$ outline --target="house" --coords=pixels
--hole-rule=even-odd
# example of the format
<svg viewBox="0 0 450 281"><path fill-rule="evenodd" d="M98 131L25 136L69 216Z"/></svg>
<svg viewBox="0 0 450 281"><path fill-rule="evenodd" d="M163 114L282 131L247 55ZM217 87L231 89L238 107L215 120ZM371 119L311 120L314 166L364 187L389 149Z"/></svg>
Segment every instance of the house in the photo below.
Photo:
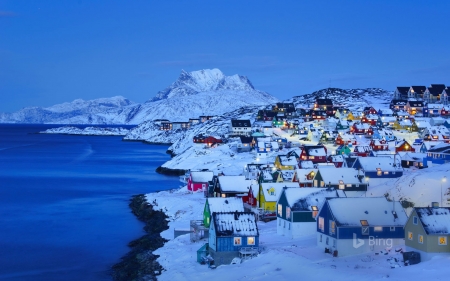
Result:
<svg viewBox="0 0 450 281"><path fill-rule="evenodd" d="M357 144L357 140L356 140L355 136L354 136L350 134L340 134L336 137L335 144L338 145L355 145Z"/></svg>
<svg viewBox="0 0 450 281"><path fill-rule="evenodd" d="M437 254L441 253L450 254L450 208L446 207L439 207L438 203L434 202L431 207L414 207L408 220L405 225L405 246L408 251L416 251L420 253L422 260L428 260Z"/></svg>
<svg viewBox="0 0 450 281"><path fill-rule="evenodd" d="M383 116L382 118L381 116L381 121L383 126L393 126L394 124L397 120L397 118L393 116Z"/></svg>
<svg viewBox="0 0 450 281"><path fill-rule="evenodd" d="M365 253L373 251L385 250L388 246L390 248L404 243L404 226L407 220L407 215L399 202L388 202L385 197L380 198L374 197L357 197L355 198L331 198L326 200L317 217L317 245L326 252L332 253L335 257L340 257Z"/></svg>
<svg viewBox="0 0 450 281"><path fill-rule="evenodd" d="M255 152L257 157L260 158L266 158L269 152L270 153L273 151L271 142L263 141L259 141L257 142L256 143Z"/></svg>
<svg viewBox="0 0 450 281"><path fill-rule="evenodd" d="M312 110L311 109L310 114L313 120L324 120L328 117L327 112L328 111L322 110Z"/></svg>
<svg viewBox="0 0 450 281"><path fill-rule="evenodd" d="M423 116L423 111L424 105L423 101L411 100L409 100L406 105L405 111L406 111L411 115Z"/></svg>
<svg viewBox="0 0 450 281"><path fill-rule="evenodd" d="M296 169L294 173L294 178L293 176L292 182L297 182L299 187L313 187L313 179L318 170L317 168L312 167L310 168L306 168Z"/></svg>
<svg viewBox="0 0 450 281"><path fill-rule="evenodd" d="M258 254L259 240L259 233L255 214L251 212L227 212L225 213L213 213L209 233L209 254L214 260L214 265L230 264L233 259L244 253L251 253Z"/></svg>
<svg viewBox="0 0 450 281"><path fill-rule="evenodd" d="M398 111L394 113L395 114L393 115L397 117L397 120L402 121L400 120L408 119L410 118L409 113L405 111Z"/></svg>
<svg viewBox="0 0 450 281"><path fill-rule="evenodd" d="M339 119L337 123L336 124L336 130L345 130L349 129L350 126L348 121L347 120Z"/></svg>
<svg viewBox="0 0 450 281"><path fill-rule="evenodd" d="M314 110L320 110L325 111L334 109L333 108L333 103L331 99L325 98L317 98L314 104Z"/></svg>
<svg viewBox="0 0 450 281"><path fill-rule="evenodd" d="M371 148L371 150L378 151L384 151L389 150L389 145L385 139L372 139L369 145Z"/></svg>
<svg viewBox="0 0 450 281"><path fill-rule="evenodd" d="M425 91L426 91L426 86L411 86L408 92L408 98L410 98L418 100L423 100Z"/></svg>
<svg viewBox="0 0 450 281"><path fill-rule="evenodd" d="M255 180L257 180L260 172L263 168L270 166L266 164L249 163L251 164L246 164L244 167L244 174L246 179Z"/></svg>
<svg viewBox="0 0 450 281"><path fill-rule="evenodd" d="M367 191L367 187L368 183L362 180L364 175L359 171L352 168L338 168L340 169L320 168L313 179L315 187L324 187L342 190L345 191Z"/></svg>
<svg viewBox="0 0 450 281"><path fill-rule="evenodd" d="M186 122L180 121L178 122L172 122L172 130L176 130L180 129L182 130L186 130L190 128L191 123L188 121Z"/></svg>
<svg viewBox="0 0 450 281"><path fill-rule="evenodd" d="M441 104L427 104L428 112L428 117L442 116L441 115L441 110L443 107L443 105Z"/></svg>
<svg viewBox="0 0 450 281"><path fill-rule="evenodd" d="M230 133L234 134L235 135L250 135L251 133L251 124L250 120L238 120L234 119L236 120L231 120L231 128Z"/></svg>
<svg viewBox="0 0 450 281"><path fill-rule="evenodd" d="M242 199L244 206L244 210L249 211L250 211L258 207L258 203L257 199L259 190L259 184L256 182L251 184L247 195L243 196Z"/></svg>
<svg viewBox="0 0 450 281"><path fill-rule="evenodd" d="M294 182L280 182L278 183L261 183L260 186L259 198L258 199L259 207L265 212L275 213L276 209L276 203L278 198L282 192L284 187L289 188L299 188L298 183Z"/></svg>
<svg viewBox="0 0 450 281"><path fill-rule="evenodd" d="M357 135L365 135L368 131L370 127L370 125L366 123L354 123L350 128L350 132Z"/></svg>
<svg viewBox="0 0 450 281"><path fill-rule="evenodd" d="M404 99L404 100L408 99L408 92L410 88L411 87L396 87L395 91L394 92L393 98L396 99Z"/></svg>
<svg viewBox="0 0 450 281"><path fill-rule="evenodd" d="M367 157L369 156L371 151L371 147L367 145L357 145L353 147L355 148L354 149L353 154L354 155L361 157Z"/></svg>
<svg viewBox="0 0 450 281"><path fill-rule="evenodd" d="M257 120L262 121L272 121L277 114L277 112L269 110L259 110L257 116Z"/></svg>
<svg viewBox="0 0 450 281"><path fill-rule="evenodd" d="M189 176L187 180L187 189L191 191L206 191L209 185L209 181L212 181L214 175L212 171L191 171Z"/></svg>
<svg viewBox="0 0 450 281"><path fill-rule="evenodd" d="M262 169L260 173L259 174L258 183L273 182L283 182L283 180L281 172L274 167L272 168L268 168Z"/></svg>
<svg viewBox="0 0 450 281"><path fill-rule="evenodd" d="M439 102L442 93L445 89L447 87L443 84L431 84L429 88L428 86L424 93L424 100L428 103L430 103Z"/></svg>
<svg viewBox="0 0 450 281"><path fill-rule="evenodd" d="M440 164L449 163L450 161L450 144L448 143L441 143L434 146L435 147L429 149L427 153L427 161L431 161L434 164Z"/></svg>
<svg viewBox="0 0 450 281"><path fill-rule="evenodd" d="M436 116L438 117L434 117L430 118L430 125L433 126L438 126L444 124L445 121L447 120L440 116Z"/></svg>
<svg viewBox="0 0 450 281"><path fill-rule="evenodd" d="M299 157L302 160L309 160L313 162L314 163L323 163L327 162L327 150L325 146L321 145L305 145L300 148L301 149L301 153Z"/></svg>
<svg viewBox="0 0 450 281"><path fill-rule="evenodd" d="M326 198L338 197L339 195L344 196L341 191L332 190L328 190L325 188L284 188L277 202L277 234L282 235L288 238L292 239L307 235L314 234L316 231L316 217L320 208L323 204Z"/></svg>
<svg viewBox="0 0 450 281"><path fill-rule="evenodd" d="M404 169L405 168L415 167L419 169L427 168L428 167L426 159L426 153L403 152L400 152L399 155L401 159L401 165Z"/></svg>
<svg viewBox="0 0 450 281"><path fill-rule="evenodd" d="M220 137L208 136L202 135L198 135L193 138L193 142L196 143L200 143L205 144L209 146L220 143L223 143L222 139Z"/></svg>
<svg viewBox="0 0 450 281"><path fill-rule="evenodd" d="M440 112L441 116L445 118L446 118L450 117L450 106L446 105L447 106L443 106ZM446 122L448 123L448 118ZM450 93L450 90L449 91Z"/></svg>
<svg viewBox="0 0 450 281"><path fill-rule="evenodd" d="M411 120L407 119L403 120L399 120L394 123L393 128L396 130L406 130L411 132L412 130L412 124Z"/></svg>
<svg viewBox="0 0 450 281"><path fill-rule="evenodd" d="M363 112L365 116L370 115L377 115L378 113L378 112L374 107L370 106L369 107L365 107L363 110Z"/></svg>
<svg viewBox="0 0 450 281"><path fill-rule="evenodd" d="M238 153L239 152L249 152L254 146L256 142L254 138L253 137L243 136L239 136L239 140L236 147Z"/></svg>
<svg viewBox="0 0 450 281"><path fill-rule="evenodd" d="M415 150L411 145L410 143L405 140L400 140L402 141L397 141L395 147L395 152L405 151L414 152L415 152Z"/></svg>
<svg viewBox="0 0 450 281"><path fill-rule="evenodd" d="M320 142L323 143L332 143L334 142L336 137L338 133L334 131L330 131L326 130L328 131L323 131L323 132L320 138Z"/></svg>
<svg viewBox="0 0 450 281"><path fill-rule="evenodd" d="M213 213L234 212L244 212L244 207L243 203L242 198L237 197L225 198L215 197L211 197L206 199L203 214L203 223L206 228L210 227L211 218Z"/></svg>
<svg viewBox="0 0 450 281"><path fill-rule="evenodd" d="M390 104L390 109L394 111L394 112L407 109L406 108L407 100L405 99L393 99Z"/></svg>
<svg viewBox="0 0 450 281"><path fill-rule="evenodd" d="M353 166L353 168L359 170L363 173L365 177L372 178L397 178L403 176L403 169L401 166L401 162L398 156L393 155L393 157L358 157Z"/></svg>
<svg viewBox="0 0 450 281"><path fill-rule="evenodd" d="M336 155L350 155L351 153L351 149L347 146L349 145L343 144L341 146L340 144L336 150Z"/></svg>
<svg viewBox="0 0 450 281"><path fill-rule="evenodd" d="M331 163L333 163L336 168L338 168L347 167L347 163L346 161L347 155L343 154L345 155L331 155L328 157L328 161Z"/></svg>
<svg viewBox="0 0 450 281"><path fill-rule="evenodd" d="M393 116L393 111L392 109L384 108L383 109L379 109L377 114L381 117L388 117Z"/></svg>
<svg viewBox="0 0 450 281"><path fill-rule="evenodd" d="M298 157L294 151L291 151L291 152L285 155L278 155L276 156L274 164L277 169L284 170L294 170L299 167L298 166Z"/></svg>
<svg viewBox="0 0 450 281"><path fill-rule="evenodd" d="M218 176L213 188L214 190L214 197L240 197L244 196L248 194L249 188L253 181L245 179L245 176Z"/></svg>

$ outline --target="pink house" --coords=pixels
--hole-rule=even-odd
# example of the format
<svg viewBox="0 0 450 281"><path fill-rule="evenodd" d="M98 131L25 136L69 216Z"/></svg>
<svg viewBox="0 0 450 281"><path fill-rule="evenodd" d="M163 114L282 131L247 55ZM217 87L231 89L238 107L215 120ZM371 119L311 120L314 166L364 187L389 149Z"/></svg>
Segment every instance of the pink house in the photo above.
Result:
<svg viewBox="0 0 450 281"><path fill-rule="evenodd" d="M193 191L204 191L208 189L209 183L207 182L212 181L213 176L213 172L211 171L191 171L189 177L187 181L187 186L188 190Z"/></svg>

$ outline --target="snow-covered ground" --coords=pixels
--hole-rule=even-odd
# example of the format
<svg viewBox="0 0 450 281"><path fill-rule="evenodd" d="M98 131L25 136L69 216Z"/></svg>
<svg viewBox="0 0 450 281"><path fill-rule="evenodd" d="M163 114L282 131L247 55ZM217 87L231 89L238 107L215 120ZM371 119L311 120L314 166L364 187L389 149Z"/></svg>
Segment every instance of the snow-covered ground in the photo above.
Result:
<svg viewBox="0 0 450 281"><path fill-rule="evenodd" d="M83 129L77 127L71 126L65 126L63 127L53 128L42 131L39 133L46 134L61 134L78 135L95 136L93 135L100 136L124 136L128 134L129 130L121 127L113 127L115 128L109 127L105 128L101 127L87 127Z"/></svg>
<svg viewBox="0 0 450 281"><path fill-rule="evenodd" d="M190 220L201 220L205 201L202 193L191 193L184 187L176 190L147 194L147 200L157 209L164 211L170 218L169 229L160 234L165 238L170 240L161 248L154 252L161 257L157 261L166 269L157 280L202 280L213 279L218 281L225 280L380 280L448 280L448 273L447 266L450 261L450 255L441 255L420 264L405 267L401 261L403 256L395 251L399 248L388 251L371 253L347 257L335 258L319 249L316 245L316 237L313 235L295 239L291 239L276 234L276 222L257 222L260 233L260 246L264 247L263 251L258 257L233 265L223 265L213 270L204 265L200 265L196 260L196 252L207 240L191 243L188 234L173 238L174 229L188 229ZM440 202L440 179L450 174L450 163L422 170L412 170L393 182L385 180L372 180L367 196L383 196L388 192L391 199L408 198L418 206L427 206L433 201ZM448 190L449 182L444 185L444 190ZM443 200L448 200L446 195Z"/></svg>

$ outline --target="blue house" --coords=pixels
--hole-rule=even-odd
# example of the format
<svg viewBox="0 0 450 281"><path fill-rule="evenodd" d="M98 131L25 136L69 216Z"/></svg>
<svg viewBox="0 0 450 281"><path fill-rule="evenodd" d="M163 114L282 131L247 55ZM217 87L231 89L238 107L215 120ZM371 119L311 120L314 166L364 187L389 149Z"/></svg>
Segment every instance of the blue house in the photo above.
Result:
<svg viewBox="0 0 450 281"><path fill-rule="evenodd" d="M223 213L213 213L209 233L209 253L215 261L215 265L228 264L235 258L243 254L249 254L254 255L259 252L259 234L255 214L251 212L225 212Z"/></svg>
<svg viewBox="0 0 450 281"><path fill-rule="evenodd" d="M404 226L408 218L404 210L399 202L390 202L384 197L379 198L375 197L352 197L348 198L330 198L326 200L317 217L317 245L321 248L335 256L347 256L382 250L388 247L399 245L404 243Z"/></svg>
<svg viewBox="0 0 450 281"><path fill-rule="evenodd" d="M373 178L397 178L403 176L403 169L401 166L401 161L399 156L392 155L394 157L358 157L353 166L353 168L361 171L364 175L364 177Z"/></svg>
<svg viewBox="0 0 450 281"><path fill-rule="evenodd" d="M432 148L428 149L427 154L427 161L430 161L434 164L440 164L449 163L450 161L450 144L448 143L441 143L436 145Z"/></svg>

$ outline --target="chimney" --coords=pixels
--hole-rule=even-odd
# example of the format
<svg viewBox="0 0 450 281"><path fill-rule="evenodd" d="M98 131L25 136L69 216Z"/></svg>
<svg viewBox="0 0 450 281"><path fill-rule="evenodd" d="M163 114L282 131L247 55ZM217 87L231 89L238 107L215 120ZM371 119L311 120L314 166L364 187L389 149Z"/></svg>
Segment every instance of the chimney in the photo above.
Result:
<svg viewBox="0 0 450 281"><path fill-rule="evenodd" d="M432 202L432 208L435 209L439 208L439 202Z"/></svg>

